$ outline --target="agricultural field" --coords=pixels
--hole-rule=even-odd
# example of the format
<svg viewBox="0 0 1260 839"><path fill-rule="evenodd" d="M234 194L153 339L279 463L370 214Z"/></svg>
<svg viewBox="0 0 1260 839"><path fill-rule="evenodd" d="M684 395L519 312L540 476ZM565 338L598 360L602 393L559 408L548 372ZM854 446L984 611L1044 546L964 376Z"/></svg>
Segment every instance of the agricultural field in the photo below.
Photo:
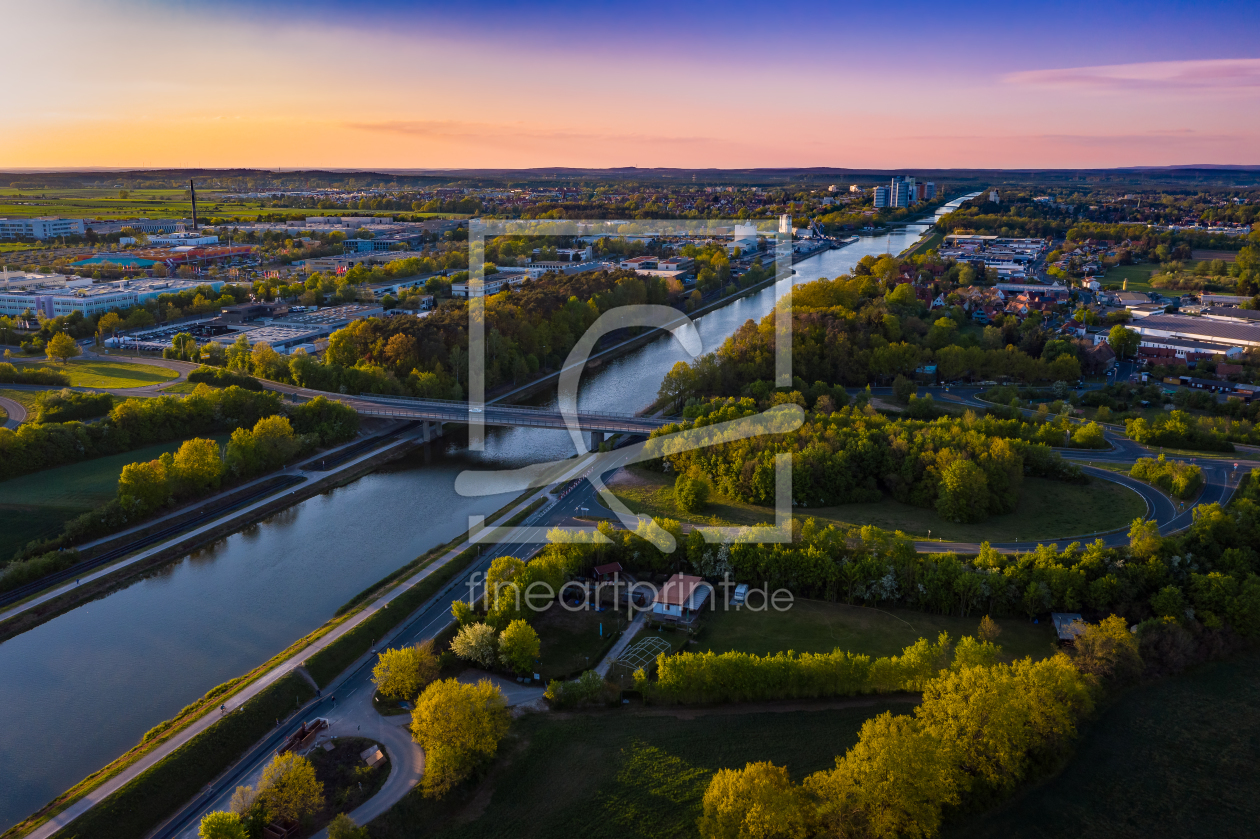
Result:
<svg viewBox="0 0 1260 839"><path fill-rule="evenodd" d="M136 218L163 219L191 218L191 202L185 189L129 189L124 199L119 188L51 188L21 189L3 186L0 190L0 217L61 216L71 218L114 220ZM337 209L327 210L270 206L263 208L258 201L230 202L222 199L226 193L216 192L198 185L198 215L204 222L214 217L251 220L260 213L291 213L309 216L353 214L358 211ZM408 213L417 217L457 217L452 213Z"/></svg>
<svg viewBox="0 0 1260 839"><path fill-rule="evenodd" d="M941 631L947 631L955 639L965 635L976 636L980 614L965 617L938 615L903 609L888 610L811 600L796 600L788 611L739 609L720 610L704 615L697 645L690 650L720 652L735 651L763 655L791 650L800 653L827 653L837 648L874 657L897 655L920 638L935 639ZM1003 659L1010 660L1026 657L1043 658L1055 651L1055 637L1051 624L1043 622L1036 624L1021 618L1004 618L996 620L1002 631L996 642L1003 648ZM761 598L754 596L749 605L761 607Z"/></svg>
<svg viewBox="0 0 1260 839"><path fill-rule="evenodd" d="M768 760L787 767L795 780L834 765L834 759L855 743L862 722L884 711L905 712L912 706L903 699L863 698L784 714L734 707L681 710L644 708L526 716L516 721L491 771L479 786L471 784L442 801L426 800L418 788L369 826L372 839L423 837L494 839L530 839L561 836L619 839L695 836L702 796L715 770L742 767L749 761Z"/></svg>
<svg viewBox="0 0 1260 839"><path fill-rule="evenodd" d="M1126 527L1146 510L1145 502L1133 491L1113 483L1097 480L1081 486L1038 478L1025 478L1019 505L1014 513L996 516L976 524L959 524L941 519L934 510L907 505L888 499L880 502L798 510L796 518L843 525L872 525L916 537L966 542L1053 539ZM609 486L633 512L707 525L738 526L773 523L773 510L714 495L698 516L680 513L673 500L673 482L668 476L632 466L619 472Z"/></svg>
<svg viewBox="0 0 1260 839"><path fill-rule="evenodd" d="M1253 836L1260 821L1260 766L1255 757L1260 735L1260 654L1253 652L1228 661L1202 665L1157 685L1132 689L1084 731L1076 753L1059 774L991 812L943 834L952 839L1036 839L1052 836L1070 836L1076 839L1142 839L1155 836L1176 836L1182 839Z"/></svg>
<svg viewBox="0 0 1260 839"><path fill-rule="evenodd" d="M0 558L7 558L33 540L55 536L67 521L115 497L119 476L124 466L130 463L155 459L163 453L176 451L182 440L137 449L132 451L50 469L0 482ZM221 444L226 442L228 435L214 435L213 439Z"/></svg>
<svg viewBox="0 0 1260 839"><path fill-rule="evenodd" d="M58 362L40 362L30 366L67 373L71 386L108 389L133 388L159 384L176 379L179 375L176 371L157 366L109 360L91 359L73 359L64 365Z"/></svg>

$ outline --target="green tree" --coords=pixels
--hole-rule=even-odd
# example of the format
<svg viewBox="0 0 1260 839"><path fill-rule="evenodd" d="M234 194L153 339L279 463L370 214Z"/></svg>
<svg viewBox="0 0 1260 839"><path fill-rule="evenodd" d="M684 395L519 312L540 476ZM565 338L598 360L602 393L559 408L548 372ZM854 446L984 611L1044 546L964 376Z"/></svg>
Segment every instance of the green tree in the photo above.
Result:
<svg viewBox="0 0 1260 839"><path fill-rule="evenodd" d="M484 679L474 685L464 684L452 678L432 683L420 696L412 715L412 734L425 750L424 794L429 797L441 797L468 778L479 766L493 757L500 741L510 727L510 716L506 702L498 687Z"/></svg>
<svg viewBox="0 0 1260 839"><path fill-rule="evenodd" d="M287 752L275 756L264 769L259 785L257 799L271 819L281 822L299 821L309 814L313 814L324 806L323 784L317 780L313 766L307 759L293 752Z"/></svg>
<svg viewBox="0 0 1260 839"><path fill-rule="evenodd" d="M497 635L493 626L485 623L474 623L461 628L451 642L451 649L457 656L477 663L485 667L493 667L497 658Z"/></svg>
<svg viewBox="0 0 1260 839"><path fill-rule="evenodd" d="M343 813L336 816L327 826L328 839L369 839L369 833L367 827L357 825L347 814Z"/></svg>
<svg viewBox="0 0 1260 839"><path fill-rule="evenodd" d="M174 455L174 469L176 481L188 492L198 495L219 487L223 466L218 444L214 440L199 438L184 441Z"/></svg>
<svg viewBox="0 0 1260 839"><path fill-rule="evenodd" d="M207 814L201 821L198 835L199 839L248 839L248 834L240 816L235 812L216 811Z"/></svg>
<svg viewBox="0 0 1260 839"><path fill-rule="evenodd" d="M709 491L709 484L705 479L684 474L680 474L676 480L674 490L675 502L681 512L696 512L703 508L708 501Z"/></svg>
<svg viewBox="0 0 1260 839"><path fill-rule="evenodd" d="M64 365L70 358L81 355L81 349L75 341L67 333L59 332L48 341L46 352L48 358L58 360Z"/></svg>
<svg viewBox="0 0 1260 839"><path fill-rule="evenodd" d="M536 631L524 620L518 619L512 621L499 636L499 655L504 665L519 673L531 673L540 652L540 640Z"/></svg>
<svg viewBox="0 0 1260 839"><path fill-rule="evenodd" d="M807 834L807 811L805 795L792 782L786 768L775 766L769 762L750 763L742 770L720 769L711 779L703 797L703 813L698 822L699 835L705 839L803 839Z"/></svg>
<svg viewBox="0 0 1260 839"><path fill-rule="evenodd" d="M472 605L463 600L457 600L452 603L452 616L460 627L466 626L476 621L476 613Z"/></svg>
<svg viewBox="0 0 1260 839"><path fill-rule="evenodd" d="M1186 606L1184 597L1180 589L1175 586L1169 585L1161 589L1151 597L1151 605L1156 615L1181 619L1185 616L1185 610Z"/></svg>
<svg viewBox="0 0 1260 839"><path fill-rule="evenodd" d="M893 383L893 390L895 397L900 404L908 404L912 396L916 393L917 389L916 384L911 380L902 375L898 375Z"/></svg>
<svg viewBox="0 0 1260 839"><path fill-rule="evenodd" d="M1136 331L1129 329L1122 324L1116 323L1108 334L1108 343L1119 358L1123 359L1134 354L1137 350L1140 343L1140 336Z"/></svg>
<svg viewBox="0 0 1260 839"><path fill-rule="evenodd" d="M380 654L373 670L373 681L380 694L390 699L414 700L425 687L437 678L440 666L431 641L400 648L387 649Z"/></svg>
<svg viewBox="0 0 1260 839"><path fill-rule="evenodd" d="M971 460L960 458L953 461L943 470L937 496L936 508L939 515L946 520L958 522L974 522L983 520L988 514L989 493L987 476L983 470Z"/></svg>

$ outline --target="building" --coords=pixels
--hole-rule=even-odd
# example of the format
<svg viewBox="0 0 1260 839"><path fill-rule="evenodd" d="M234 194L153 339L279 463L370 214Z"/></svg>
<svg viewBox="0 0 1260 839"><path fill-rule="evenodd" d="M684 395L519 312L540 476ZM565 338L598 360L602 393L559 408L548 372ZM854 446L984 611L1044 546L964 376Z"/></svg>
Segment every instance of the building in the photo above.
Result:
<svg viewBox="0 0 1260 839"><path fill-rule="evenodd" d="M123 310L155 300L164 294L173 294L205 285L217 292L225 283L219 279L200 282L166 279L126 280L85 285L76 283L73 287L53 290L39 289L24 291L9 291L0 293L0 315L18 316L28 309L49 318L68 315L78 310L86 316L100 315L111 310Z"/></svg>
<svg viewBox="0 0 1260 839"><path fill-rule="evenodd" d="M1166 364L1187 363L1216 356L1224 356L1228 358L1240 357L1244 351L1241 347L1213 342L1142 335L1139 341L1138 358L1153 364Z"/></svg>
<svg viewBox="0 0 1260 839"><path fill-rule="evenodd" d="M0 218L0 239L30 239L43 240L60 236L83 235L87 232L82 219L65 219L58 217L40 217L38 218Z"/></svg>
<svg viewBox="0 0 1260 839"><path fill-rule="evenodd" d="M903 176L894 176L891 180L889 188L889 206L896 208L903 208L911 206L914 202L914 196L916 191L914 178L907 179Z"/></svg>
<svg viewBox="0 0 1260 839"><path fill-rule="evenodd" d="M167 233L151 236L148 242L152 245L174 247L187 246L194 247L217 244L219 240L218 235L209 235L193 232L180 232Z"/></svg>
<svg viewBox="0 0 1260 839"><path fill-rule="evenodd" d="M1077 613L1052 613L1051 617L1057 635L1060 641L1069 643L1074 641L1076 637L1084 631L1086 626L1081 615Z"/></svg>
<svg viewBox="0 0 1260 839"><path fill-rule="evenodd" d="M491 296L511 289L511 287L523 284L530 277L525 274L507 274L499 273L483 279L482 296ZM467 281L452 284L451 293L453 298L467 298L471 296L472 283Z"/></svg>
<svg viewBox="0 0 1260 839"><path fill-rule="evenodd" d="M657 594L653 604L652 615L653 620L689 623L694 620L713 590L712 586L701 578L677 573L668 579Z"/></svg>
<svg viewBox="0 0 1260 839"><path fill-rule="evenodd" d="M1260 324L1239 320L1230 320L1162 314L1148 316L1132 322L1129 326L1144 339L1167 338L1177 338L1217 345L1243 348L1260 347Z"/></svg>
<svg viewBox="0 0 1260 839"><path fill-rule="evenodd" d="M873 205L876 209L885 208L889 206L889 189L886 187L878 186L874 188Z"/></svg>

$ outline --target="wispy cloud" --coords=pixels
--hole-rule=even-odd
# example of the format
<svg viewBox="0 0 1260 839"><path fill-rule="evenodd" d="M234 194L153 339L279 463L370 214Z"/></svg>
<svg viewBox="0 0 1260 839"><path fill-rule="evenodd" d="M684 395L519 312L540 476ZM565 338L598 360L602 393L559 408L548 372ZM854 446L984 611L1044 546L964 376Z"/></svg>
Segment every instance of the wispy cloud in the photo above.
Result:
<svg viewBox="0 0 1260 839"><path fill-rule="evenodd" d="M624 143L677 146L727 146L738 145L732 141L715 137L662 135L631 132L582 132L563 129L548 129L525 123L482 123L452 120L383 120L374 121L347 122L346 127L369 132L408 136L420 139L480 144L494 146L527 144L532 145L555 143L589 143L593 144Z"/></svg>
<svg viewBox="0 0 1260 839"><path fill-rule="evenodd" d="M1026 86L1106 92L1163 91L1184 91L1198 93L1213 91L1254 93L1260 91L1260 58L1149 62L1072 68L1023 71L1007 75L1004 80L1009 83Z"/></svg>

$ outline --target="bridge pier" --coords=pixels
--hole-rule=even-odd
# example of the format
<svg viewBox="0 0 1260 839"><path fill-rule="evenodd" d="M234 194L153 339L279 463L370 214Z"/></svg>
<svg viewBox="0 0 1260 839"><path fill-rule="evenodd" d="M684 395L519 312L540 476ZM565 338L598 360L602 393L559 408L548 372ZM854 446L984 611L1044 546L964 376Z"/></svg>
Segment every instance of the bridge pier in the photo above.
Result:
<svg viewBox="0 0 1260 839"><path fill-rule="evenodd" d="M421 433L422 441L426 443L443 436L442 423L438 422L431 422L426 420L422 422L422 431Z"/></svg>
<svg viewBox="0 0 1260 839"><path fill-rule="evenodd" d="M590 447L592 451L598 451L604 440L604 432L600 431L591 431L591 445Z"/></svg>

